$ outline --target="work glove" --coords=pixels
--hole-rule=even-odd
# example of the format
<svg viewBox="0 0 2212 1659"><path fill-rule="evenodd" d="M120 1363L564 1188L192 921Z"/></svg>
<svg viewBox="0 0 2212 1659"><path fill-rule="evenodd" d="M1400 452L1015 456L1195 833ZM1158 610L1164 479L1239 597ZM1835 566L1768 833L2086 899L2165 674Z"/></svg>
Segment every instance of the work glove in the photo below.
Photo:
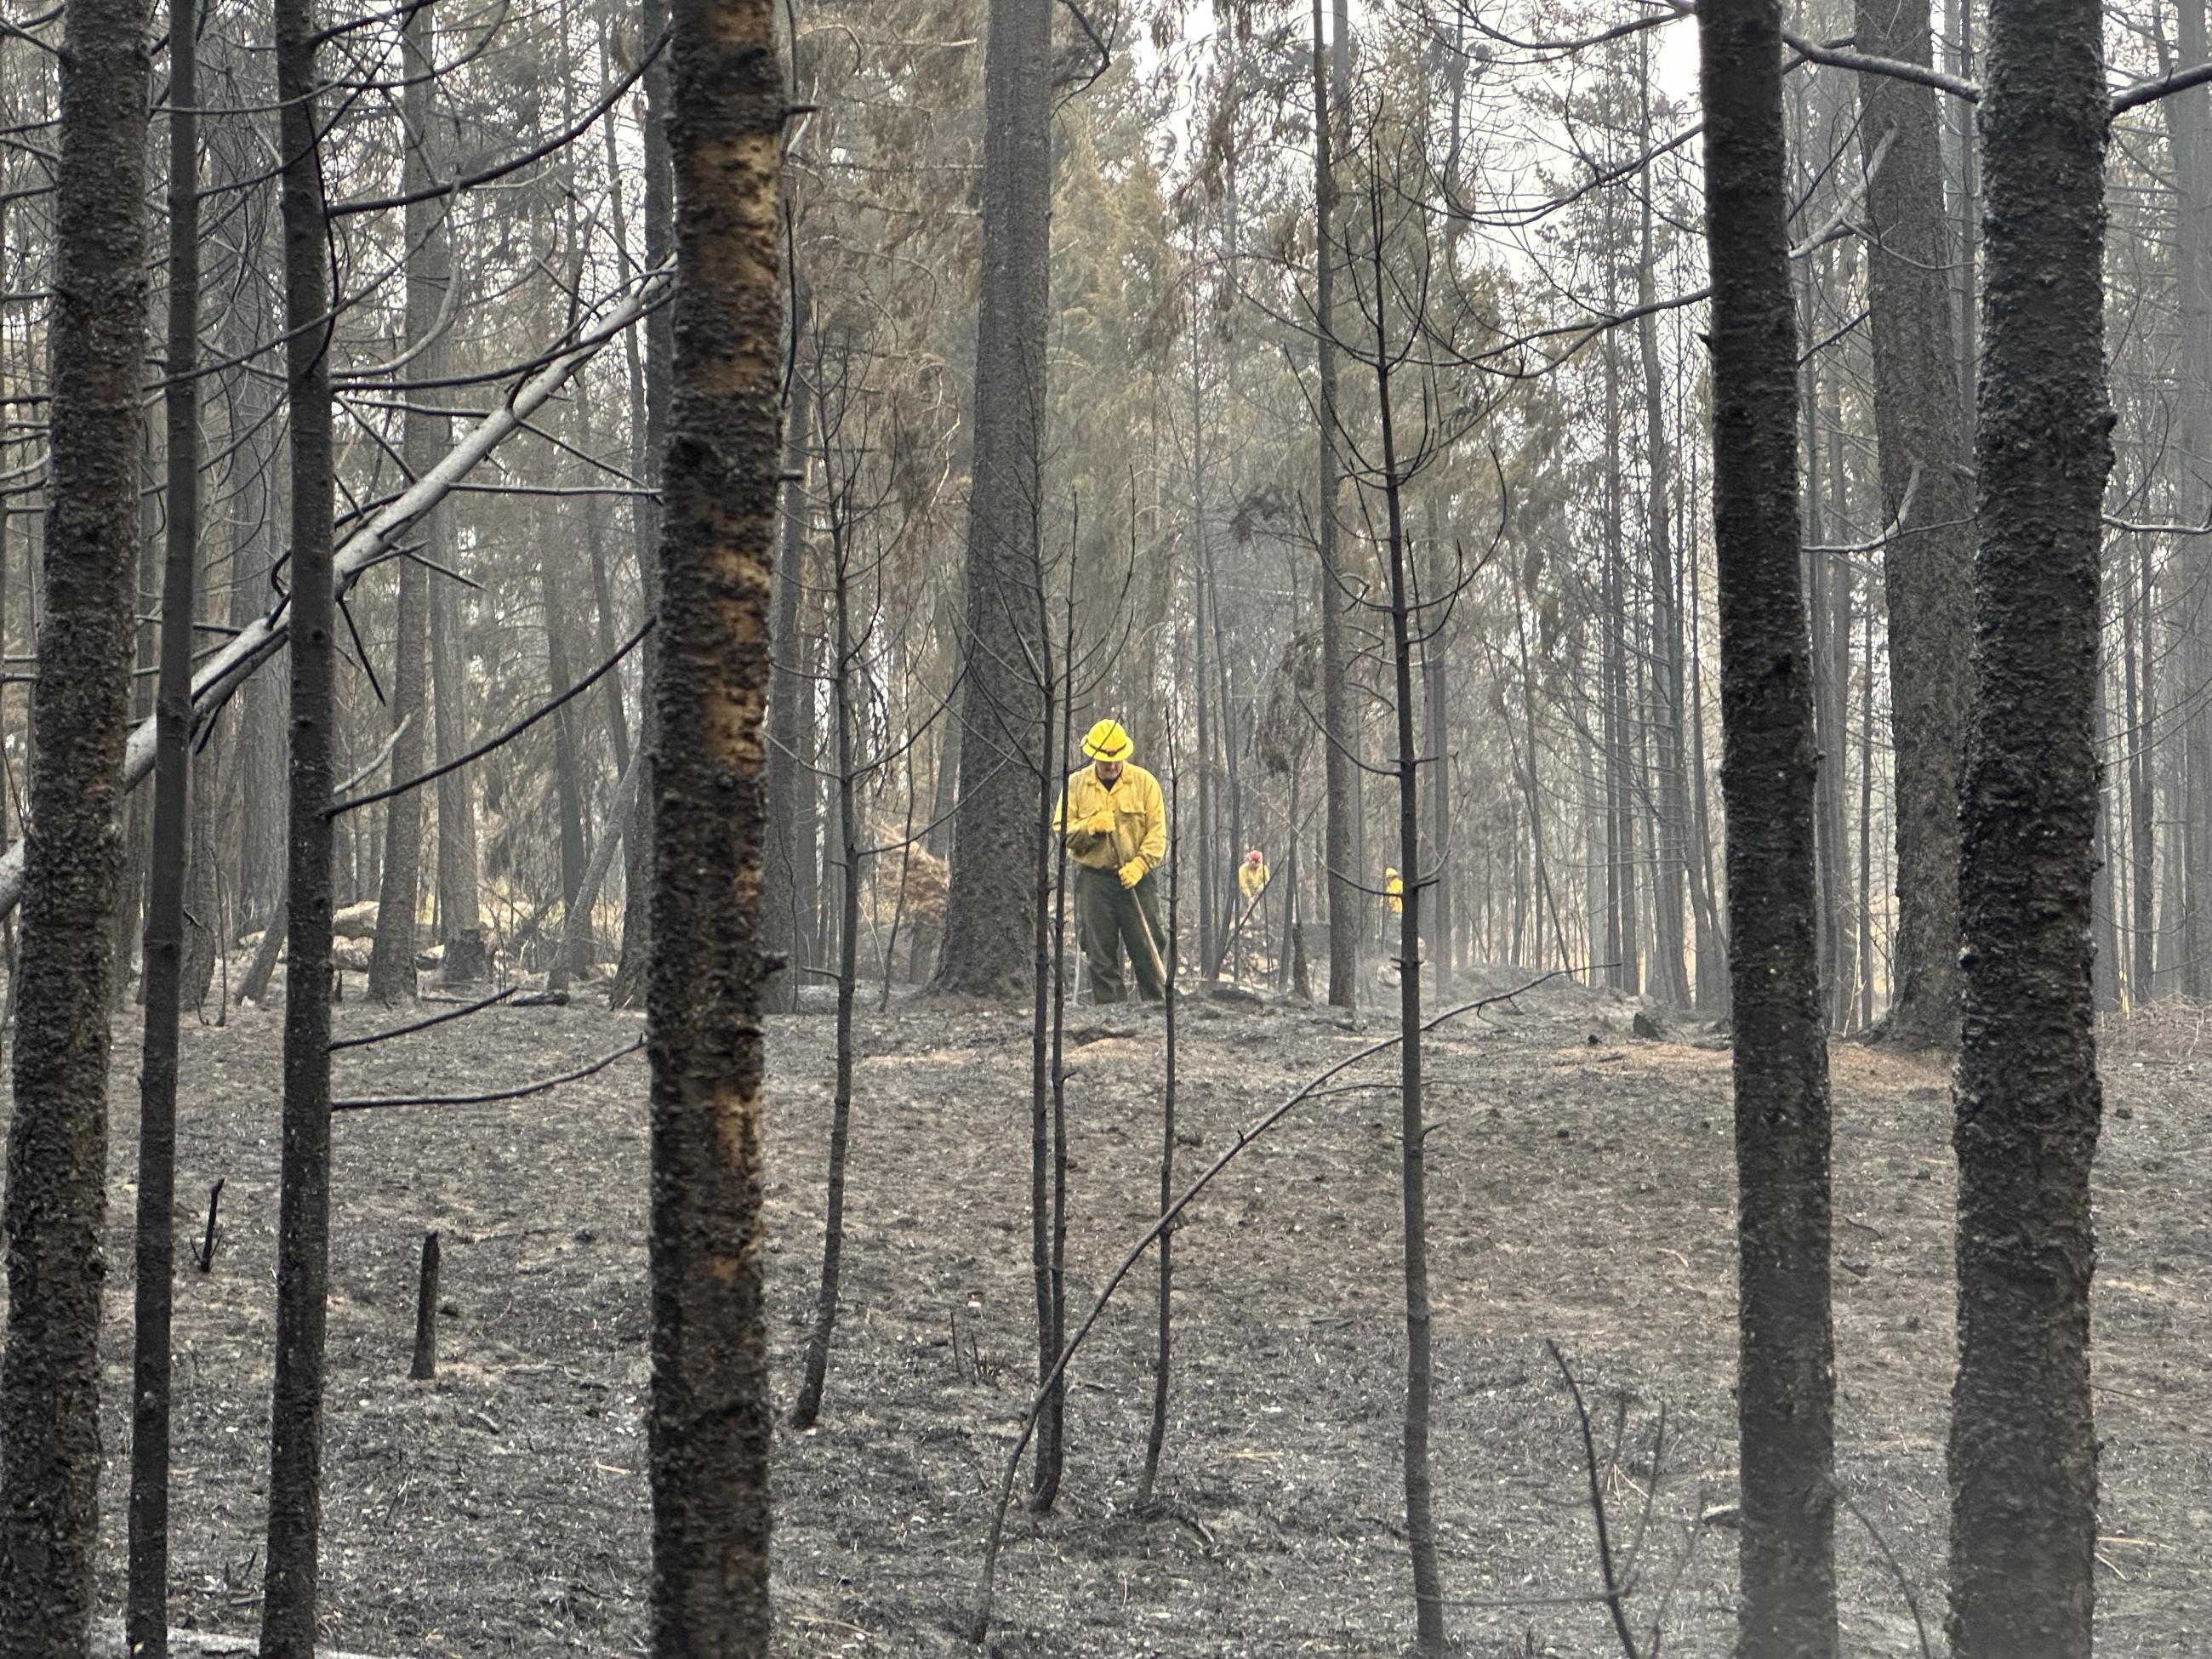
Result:
<svg viewBox="0 0 2212 1659"><path fill-rule="evenodd" d="M1120 881L1125 889L1133 889L1144 878L1147 872L1146 866L1142 860L1133 860L1121 866L1119 872Z"/></svg>
<svg viewBox="0 0 2212 1659"><path fill-rule="evenodd" d="M1112 835L1115 827L1115 815L1111 810L1102 810L1085 820L1081 828L1093 836L1103 838Z"/></svg>

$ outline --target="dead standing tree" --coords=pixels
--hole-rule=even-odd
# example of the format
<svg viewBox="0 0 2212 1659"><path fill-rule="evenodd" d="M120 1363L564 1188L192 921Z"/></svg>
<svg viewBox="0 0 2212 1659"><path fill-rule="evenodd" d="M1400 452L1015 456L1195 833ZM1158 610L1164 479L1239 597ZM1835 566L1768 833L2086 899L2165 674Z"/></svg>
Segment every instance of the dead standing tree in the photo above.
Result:
<svg viewBox="0 0 2212 1659"><path fill-rule="evenodd" d="M763 1659L769 1644L768 1459L771 1426L762 1249L762 959L757 898L763 845L769 592L778 500L781 311L779 139L787 112L771 0L675 0L670 139L676 188L677 295L660 538L653 690L658 719L648 1012L652 1085L653 1384L648 1422L653 1503L653 1650L663 1659L711 1653Z"/></svg>
<svg viewBox="0 0 2212 1659"><path fill-rule="evenodd" d="M1991 7L1988 91L1981 107L1988 195L1978 465L1980 544L1974 591L1974 697L1961 807L1965 1011L1955 1092L1959 1364L1949 1446L1952 1650L1959 1659L2086 1659L2092 1646L2098 1476L2087 1337L2094 1249L2090 1179L2101 1118L2090 968L2091 873L2099 769L2094 738L2102 496L2112 456L2103 337L2104 157L2112 109L2104 84L2098 9L2052 0L2000 0Z"/></svg>
<svg viewBox="0 0 2212 1659"><path fill-rule="evenodd" d="M966 558L959 790L946 923L937 981L945 989L986 995L1019 989L1018 965L1035 925L1036 893L1006 874L1022 865L1027 833L1024 789L1045 769L1049 729L1030 717L1040 596L1033 589L1040 554L1035 544L1042 491L1046 392L1051 143L1051 0L990 0L986 47L981 266L973 416L975 434Z"/></svg>
<svg viewBox="0 0 2212 1659"><path fill-rule="evenodd" d="M164 388L167 483L164 563L155 711L157 759L143 952L144 989L136 1231L126 1634L131 1651L142 1659L167 1659L168 1510L174 1180L179 1028L182 997L191 760L189 744L196 568L200 532L200 404L198 368L200 289L197 44L195 0L171 0L168 20L169 107L167 383Z"/></svg>
<svg viewBox="0 0 2212 1659"><path fill-rule="evenodd" d="M277 1310L261 1648L263 1659L311 1659L315 1645L329 1221L332 820L326 811L334 783L335 672L334 453L330 356L334 341L326 243L329 229L322 174L316 37L311 0L275 0L275 41L281 116L287 380L290 448L290 754L286 927L289 967L284 1023L283 1138L277 1249Z"/></svg>
<svg viewBox="0 0 2212 1659"><path fill-rule="evenodd" d="M4 1358L0 1358L0 1654L9 1659L74 1659L90 1651L100 1446L98 1397L113 915L119 882L118 808L130 682L131 575L138 548L137 436L145 330L143 185L149 125L149 8L144 0L78 0L65 9L61 80L49 505L41 673L31 718L37 755L26 867L29 879L15 993L16 1036L5 1206L9 1305Z"/></svg>
<svg viewBox="0 0 2212 1659"><path fill-rule="evenodd" d="M839 918L832 1121L828 1153L823 1246L813 1322L791 1420L794 1427L811 1426L820 1413L839 1298L844 1241L844 1206L855 1065L854 1008L858 988L862 861L874 850L863 848L858 786L889 763L891 755L862 756L855 698L868 678L868 656L884 612L881 592L882 554L863 559L856 538L866 530L884 544L874 521L894 495L888 489L869 499L861 495L864 465L878 447L860 392L867 361L849 336L830 342L819 325L811 330L811 361L801 380L811 394L791 400L793 414L814 414L824 485L820 508L830 562L831 641L829 677L835 764ZM853 600L855 583L876 584L875 603L856 632ZM763 888L763 935L784 947L802 934L769 930L770 896ZM787 494L779 526L787 538L794 507ZM813 768L786 757L813 787ZM813 695L812 683L793 675L805 696ZM800 447L786 437L786 458ZM796 979L799 968L794 962L783 971ZM771 850L780 830L769 825ZM779 684L787 678L780 662L775 672Z"/></svg>
<svg viewBox="0 0 2212 1659"><path fill-rule="evenodd" d="M1795 412L1797 357L1789 263L1779 9L1776 0L1707 0L1700 10L1700 72L1705 112L1706 226L1711 264L1715 532L1719 582L1728 915L1739 1200L1740 1346L1738 1393L1741 1530L1738 1651L1742 1659L1820 1659L1837 1651L1834 1572L1828 1078L1817 939L1813 817L1815 761L1808 625L1801 579Z"/></svg>

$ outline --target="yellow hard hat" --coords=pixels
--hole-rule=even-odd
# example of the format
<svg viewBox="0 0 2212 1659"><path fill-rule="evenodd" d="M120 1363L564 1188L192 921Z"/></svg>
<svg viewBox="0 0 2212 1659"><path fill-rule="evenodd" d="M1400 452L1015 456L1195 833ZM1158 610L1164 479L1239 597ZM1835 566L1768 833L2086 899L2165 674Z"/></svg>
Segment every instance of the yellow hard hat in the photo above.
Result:
<svg viewBox="0 0 2212 1659"><path fill-rule="evenodd" d="M1098 720L1087 732L1081 744L1082 752L1090 758L1111 763L1127 761L1133 752L1133 744L1127 731L1117 720L1109 718Z"/></svg>

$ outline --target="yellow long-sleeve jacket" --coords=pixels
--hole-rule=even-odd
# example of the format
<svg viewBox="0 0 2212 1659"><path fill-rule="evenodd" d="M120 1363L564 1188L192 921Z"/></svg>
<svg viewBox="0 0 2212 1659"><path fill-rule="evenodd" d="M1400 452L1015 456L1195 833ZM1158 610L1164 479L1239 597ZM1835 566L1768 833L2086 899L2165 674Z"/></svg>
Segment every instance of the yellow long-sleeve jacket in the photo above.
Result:
<svg viewBox="0 0 2212 1659"><path fill-rule="evenodd" d="M1248 906L1266 889L1271 877L1268 868L1264 863L1255 864L1247 861L1238 866L1238 882L1240 893Z"/></svg>
<svg viewBox="0 0 2212 1659"><path fill-rule="evenodd" d="M1147 874L1164 861L1168 848L1165 804L1162 788L1154 775L1137 765L1125 764L1111 789L1098 780L1095 768L1088 765L1068 778L1055 817L1060 831L1066 837L1070 855L1076 862L1097 869L1117 872L1132 861L1141 861ZM1101 821L1110 822L1110 833L1099 833Z"/></svg>

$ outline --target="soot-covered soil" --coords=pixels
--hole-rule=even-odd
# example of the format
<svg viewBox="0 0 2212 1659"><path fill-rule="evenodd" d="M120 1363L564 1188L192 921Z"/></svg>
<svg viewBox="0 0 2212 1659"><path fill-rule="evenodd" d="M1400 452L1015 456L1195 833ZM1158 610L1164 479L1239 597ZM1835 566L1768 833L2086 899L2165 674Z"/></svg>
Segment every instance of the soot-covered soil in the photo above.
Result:
<svg viewBox="0 0 2212 1659"><path fill-rule="evenodd" d="M1732 1632L1732 1198L1726 1054L1632 1037L1626 1004L1555 984L1431 1039L1430 1204L1437 1326L1436 1489L1452 1626L1472 1655L1608 1653L1579 1437L1546 1340L1559 1343L1590 1400L1615 1544L1631 1547L1637 1626L1663 1617L1671 1653L1723 1655ZM336 1124L323 1628L331 1645L385 1655L643 1653L647 1534L641 1411L647 1380L645 1063L631 1055L592 1078L519 1103L349 1113ZM1011 1520L994 1642L1006 1656L1387 1655L1412 1632L1400 1498L1401 1280L1395 1102L1380 1089L1316 1099L1234 1164L1177 1234L1175 1389L1158 1507L1133 1510L1151 1390L1152 1266L1141 1267L1073 1370L1066 1485L1054 1513ZM776 1445L776 1568L784 1654L927 1655L963 1651L947 1621L972 1593L988 1508L1035 1364L1029 1266L1027 1030L1016 1012L919 1004L862 1020L843 1313L822 1425ZM2105 1448L2099 1647L2107 1656L2201 1653L2212 1627L2212 1387L2199 1351L2212 1259L2212 1042L2169 1015L2108 1033L2096 1368ZM1847 1046L1836 1053L1839 1465L1856 1515L1840 1521L1848 1653L1917 1655L1912 1597L1941 1646L1952 1178L1944 1076L1913 1061ZM215 1269L179 1279L173 1561L179 1624L249 1633L258 1610L276 1198L278 1018L252 1012L185 1035L179 1237L197 1244L208 1185L225 1181ZM1158 1184L1160 1023L1075 1011L1070 1028L1073 1294L1079 1308L1153 1212ZM1305 1078L1374 1036L1302 1008L1190 1005L1182 1065L1180 1165L1192 1171ZM635 1039L637 1018L574 1007L505 1010L338 1058L341 1096L467 1092L565 1072ZM775 1021L769 1127L773 1332L787 1397L812 1300L830 1078L828 1020ZM106 1593L120 1602L136 1034L118 1030L110 1261ZM418 1247L430 1228L443 1235L442 1368L434 1384L407 1381ZM396 1016L348 1004L340 1035L372 1030ZM1387 1060L1344 1079L1388 1084Z"/></svg>

